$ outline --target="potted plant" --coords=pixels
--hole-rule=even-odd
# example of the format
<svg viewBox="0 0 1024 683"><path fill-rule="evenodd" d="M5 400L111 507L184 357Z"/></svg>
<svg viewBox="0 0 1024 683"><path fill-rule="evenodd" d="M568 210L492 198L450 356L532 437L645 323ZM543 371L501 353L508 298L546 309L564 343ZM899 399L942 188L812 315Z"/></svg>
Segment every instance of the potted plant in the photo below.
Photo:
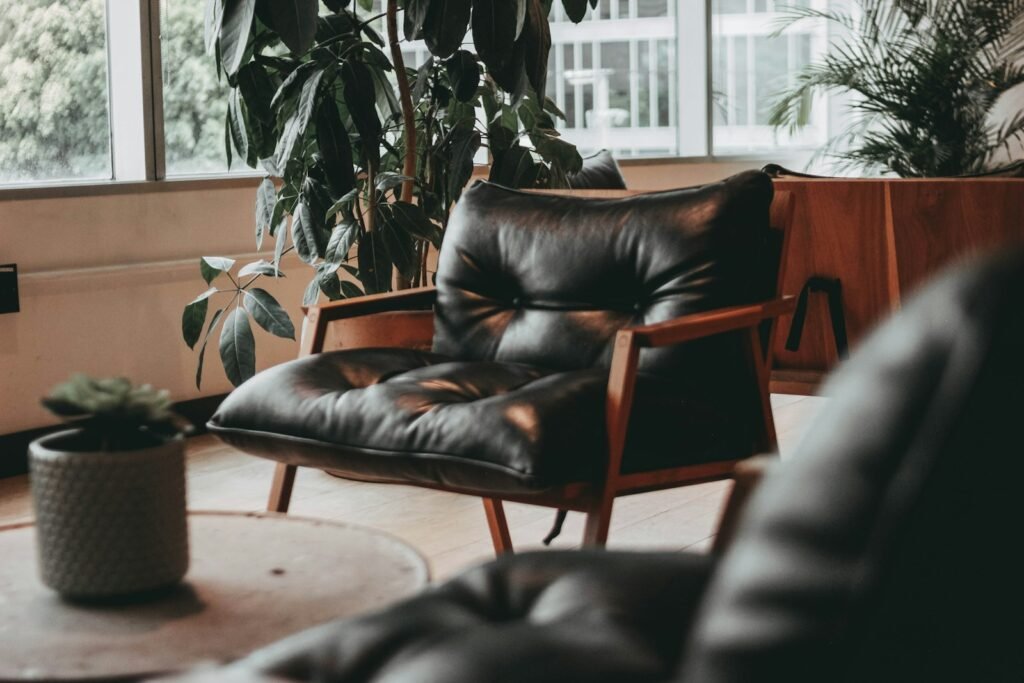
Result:
<svg viewBox="0 0 1024 683"><path fill-rule="evenodd" d="M548 21L549 0L324 0L296 0L286 3L269 0L208 0L206 42L219 71L231 86L225 136L228 153L267 173L256 193L256 248L273 239L272 253L231 273L235 262L221 257L203 257L199 269L209 288L186 306L182 319L183 338L190 347L200 344L196 382L200 383L206 343L220 328L218 349L229 380L237 385L255 373L255 341L250 320L275 336L294 339L294 326L271 293L253 285L264 277L279 277L281 256L292 251L313 269L303 304L315 303L321 295L333 300L429 284L428 250L439 247L451 208L472 175L476 153L485 147L491 160L490 180L515 187L562 187L583 163L575 147L560 138L554 120L564 116L544 93L551 39ZM416 69L406 67L401 40L423 39L432 56ZM597 0L562 0L569 17L578 22ZM213 279L220 277L231 286L213 287ZM471 38L475 53L461 48Z"/></svg>
<svg viewBox="0 0 1024 683"><path fill-rule="evenodd" d="M56 388L42 403L57 416L72 423L74 428L46 435L30 444L30 479L35 511L39 566L42 582L65 596L79 598L102 598L143 592L174 584L184 576L189 562L185 501L184 440L180 420L171 412L168 394L145 385L137 387L124 378L96 379L77 374Z"/></svg>
<svg viewBox="0 0 1024 683"><path fill-rule="evenodd" d="M805 67L774 104L770 121L774 126L795 129L807 123L812 94L827 92L851 93L852 123L844 132L833 138L819 154L835 157L839 167L873 173L892 173L902 177L949 177L976 174L989 170L997 161L995 153L1024 138L1024 113L1018 112L1001 123L994 114L1001 96L1024 83L1024 30L1024 2L1000 0L901 0L856 0L854 8L821 9L790 7L784 27L798 21L823 20L837 29L839 35L824 58Z"/></svg>

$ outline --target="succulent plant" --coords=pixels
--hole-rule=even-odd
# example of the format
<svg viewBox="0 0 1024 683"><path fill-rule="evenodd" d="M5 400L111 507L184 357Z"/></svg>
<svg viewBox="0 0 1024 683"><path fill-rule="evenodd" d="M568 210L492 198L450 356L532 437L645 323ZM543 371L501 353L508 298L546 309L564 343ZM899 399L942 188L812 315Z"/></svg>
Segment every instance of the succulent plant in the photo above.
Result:
<svg viewBox="0 0 1024 683"><path fill-rule="evenodd" d="M75 374L67 381L55 387L47 398L42 399L42 404L58 417L72 423L83 431L83 442L104 451L131 450L171 439L188 430L184 420L172 412L169 394L166 390L157 390L149 385L134 386L127 378L94 378L81 374Z"/></svg>

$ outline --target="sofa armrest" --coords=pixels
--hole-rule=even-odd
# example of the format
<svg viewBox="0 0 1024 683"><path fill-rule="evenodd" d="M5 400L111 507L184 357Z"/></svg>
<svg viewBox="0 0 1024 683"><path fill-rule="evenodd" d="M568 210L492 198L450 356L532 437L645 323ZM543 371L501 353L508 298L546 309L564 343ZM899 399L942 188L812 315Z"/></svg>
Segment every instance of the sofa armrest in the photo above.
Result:
<svg viewBox="0 0 1024 683"><path fill-rule="evenodd" d="M295 681L329 680L338 682L407 680L422 683L453 683L506 680L553 681L665 680L670 678L715 560L705 555L587 551L547 552L510 555L469 571L429 591L376 613L331 623L298 634L256 652L223 670L241 680L273 680L273 676Z"/></svg>
<svg viewBox="0 0 1024 683"><path fill-rule="evenodd" d="M714 544L714 552L720 554L730 545L748 502L770 468L778 463L778 457L773 455L760 455L742 460L735 466L733 474L733 486L722 512L716 533Z"/></svg>

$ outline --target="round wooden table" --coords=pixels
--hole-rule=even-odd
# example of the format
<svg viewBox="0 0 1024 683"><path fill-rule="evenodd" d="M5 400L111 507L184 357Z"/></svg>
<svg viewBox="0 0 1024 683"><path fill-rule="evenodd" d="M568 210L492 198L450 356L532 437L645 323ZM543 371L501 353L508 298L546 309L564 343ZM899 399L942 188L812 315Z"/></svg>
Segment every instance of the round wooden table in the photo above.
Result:
<svg viewBox="0 0 1024 683"><path fill-rule="evenodd" d="M280 638L324 622L365 612L417 592L428 583L428 569L423 557L405 543L383 533L344 524L282 515L203 512L189 514L191 565L182 585L144 601L98 604L67 602L41 584L37 576L33 525L25 524L0 527L0 680L48 680L131 679L188 668L198 664L233 660Z"/></svg>

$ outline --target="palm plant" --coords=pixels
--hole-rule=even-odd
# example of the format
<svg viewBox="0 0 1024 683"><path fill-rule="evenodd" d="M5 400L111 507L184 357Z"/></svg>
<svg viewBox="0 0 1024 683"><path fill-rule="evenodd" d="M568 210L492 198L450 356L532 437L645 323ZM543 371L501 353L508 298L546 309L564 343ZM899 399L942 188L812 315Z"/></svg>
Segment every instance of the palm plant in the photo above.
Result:
<svg viewBox="0 0 1024 683"><path fill-rule="evenodd" d="M773 105L770 123L791 131L806 124L812 95L825 92L851 92L854 120L846 130L831 139L820 153L837 159L839 168L889 172L905 177L936 177L974 174L990 168L998 151L1024 138L1024 112L1019 112L999 123L992 114L1000 97L1024 82L1024 0L855 0L851 9L789 8L779 33L797 22L822 19L839 29L840 37L833 41L827 56L803 69Z"/></svg>

